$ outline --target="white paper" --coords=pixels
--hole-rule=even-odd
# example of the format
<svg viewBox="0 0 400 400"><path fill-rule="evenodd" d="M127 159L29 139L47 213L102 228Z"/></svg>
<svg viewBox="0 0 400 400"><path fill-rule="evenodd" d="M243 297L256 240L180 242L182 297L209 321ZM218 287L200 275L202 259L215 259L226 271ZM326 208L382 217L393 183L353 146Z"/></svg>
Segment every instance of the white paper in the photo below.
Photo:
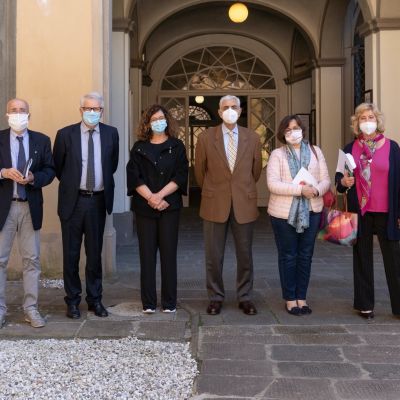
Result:
<svg viewBox="0 0 400 400"><path fill-rule="evenodd" d="M346 155L340 148L338 154L338 159L336 171L342 173L344 176L345 171Z"/></svg>
<svg viewBox="0 0 400 400"><path fill-rule="evenodd" d="M346 165L351 172L356 168L356 164L354 159L351 153L346 153Z"/></svg>
<svg viewBox="0 0 400 400"><path fill-rule="evenodd" d="M27 178L28 176L29 171L31 167L33 161L31 157L27 162L24 169L24 178Z"/></svg>
<svg viewBox="0 0 400 400"><path fill-rule="evenodd" d="M353 156L349 153L345 153L340 149L339 149L337 166L336 171L341 173L344 175L346 171L351 175L356 167L356 165Z"/></svg>
<svg viewBox="0 0 400 400"><path fill-rule="evenodd" d="M299 171L295 177L292 182L294 184L300 184L300 182L304 182L315 187L319 184L318 183L317 181L311 173L303 167L299 170Z"/></svg>

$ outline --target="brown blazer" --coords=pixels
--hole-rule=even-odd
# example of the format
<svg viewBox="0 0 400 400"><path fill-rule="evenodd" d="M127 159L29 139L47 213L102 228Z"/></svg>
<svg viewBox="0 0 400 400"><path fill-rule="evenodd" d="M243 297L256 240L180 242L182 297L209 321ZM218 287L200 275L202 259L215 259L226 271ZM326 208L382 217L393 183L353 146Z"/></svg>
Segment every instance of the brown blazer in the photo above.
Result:
<svg viewBox="0 0 400 400"><path fill-rule="evenodd" d="M196 147L195 162L195 174L197 182L202 189L202 196L200 210L200 216L205 220L222 223L227 221L232 205L237 223L250 223L258 218L256 181L259 179L262 167L260 138L254 131L239 126L238 149L235 167L232 174L229 168L224 145L222 125L208 129L199 136Z"/></svg>

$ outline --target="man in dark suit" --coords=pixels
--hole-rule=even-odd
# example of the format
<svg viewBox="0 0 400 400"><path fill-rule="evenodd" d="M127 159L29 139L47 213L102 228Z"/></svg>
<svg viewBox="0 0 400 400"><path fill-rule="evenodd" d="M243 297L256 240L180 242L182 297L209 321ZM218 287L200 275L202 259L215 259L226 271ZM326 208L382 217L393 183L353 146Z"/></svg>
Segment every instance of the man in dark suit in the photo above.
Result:
<svg viewBox="0 0 400 400"><path fill-rule="evenodd" d="M86 254L86 301L88 305L88 310L94 312L96 316L107 317L108 313L102 303L102 263L101 259L106 213L111 214L113 208L114 190L114 180L113 176L118 166L119 142L117 129L99 122L103 112L104 104L103 98L100 94L93 92L82 97L80 105L81 122L63 128L57 132L53 151L56 174L59 181L58 214L61 221L63 248L63 263L64 287L66 292L65 301L67 305L67 317L72 318L80 318L79 306L82 292L79 270L80 249L83 235Z"/></svg>
<svg viewBox="0 0 400 400"><path fill-rule="evenodd" d="M7 115L10 128L0 131L0 329L4 324L6 312L5 294L7 275L6 269L15 236L17 236L18 243L23 265L23 278L24 290L23 307L26 321L36 328L45 326L45 321L38 311L38 295L40 271L40 232L43 216L43 204L42 187L51 183L55 176L51 150L50 138L40 133L27 129L30 115L28 102L21 99L11 99L7 105ZM26 165L30 165L29 171L26 171Z"/></svg>
<svg viewBox="0 0 400 400"><path fill-rule="evenodd" d="M262 167L260 138L255 132L236 124L241 112L239 97L227 95L221 98L219 105L219 114L223 121L221 125L209 129L199 136L196 147L195 164L195 175L202 192L200 215L203 219L203 224L205 244L206 272L207 286L210 302L206 312L213 315L220 313L225 294L222 275L225 245L228 226L231 228L235 243L237 263L237 279L236 288L239 307L245 314L252 315L258 313L251 297L253 284L252 238L254 223L258 216L256 183L260 176Z"/></svg>

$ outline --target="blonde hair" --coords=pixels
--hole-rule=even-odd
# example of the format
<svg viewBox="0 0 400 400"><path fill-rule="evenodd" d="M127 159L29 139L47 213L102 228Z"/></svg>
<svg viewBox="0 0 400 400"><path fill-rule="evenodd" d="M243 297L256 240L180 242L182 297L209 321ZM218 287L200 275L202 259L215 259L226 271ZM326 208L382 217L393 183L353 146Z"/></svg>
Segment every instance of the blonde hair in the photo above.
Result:
<svg viewBox="0 0 400 400"><path fill-rule="evenodd" d="M354 133L357 137L361 132L359 126L359 119L362 114L366 111L372 111L376 117L377 123L377 131L381 133L385 131L383 116L383 114L377 107L374 103L362 103L356 107L354 115L351 118L351 127Z"/></svg>

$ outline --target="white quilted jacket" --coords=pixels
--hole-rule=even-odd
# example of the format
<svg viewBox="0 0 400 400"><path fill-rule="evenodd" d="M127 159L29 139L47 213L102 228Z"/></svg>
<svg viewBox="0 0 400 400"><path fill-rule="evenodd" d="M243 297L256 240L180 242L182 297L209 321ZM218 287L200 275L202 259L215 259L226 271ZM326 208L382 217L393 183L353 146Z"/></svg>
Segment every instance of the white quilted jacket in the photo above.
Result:
<svg viewBox="0 0 400 400"><path fill-rule="evenodd" d="M282 146L271 153L268 163L267 170L267 183L270 194L268 206L268 212L270 215L278 218L287 219L288 217L293 198L293 196L300 196L302 185L292 184L292 179L289 168L286 152L286 146ZM322 196L330 189L330 180L326 163L322 152L319 147L314 146L318 159L311 150L311 158L308 170L318 181L317 189L319 193L319 197L310 199L310 210L316 212L322 211L323 205L323 201Z"/></svg>

